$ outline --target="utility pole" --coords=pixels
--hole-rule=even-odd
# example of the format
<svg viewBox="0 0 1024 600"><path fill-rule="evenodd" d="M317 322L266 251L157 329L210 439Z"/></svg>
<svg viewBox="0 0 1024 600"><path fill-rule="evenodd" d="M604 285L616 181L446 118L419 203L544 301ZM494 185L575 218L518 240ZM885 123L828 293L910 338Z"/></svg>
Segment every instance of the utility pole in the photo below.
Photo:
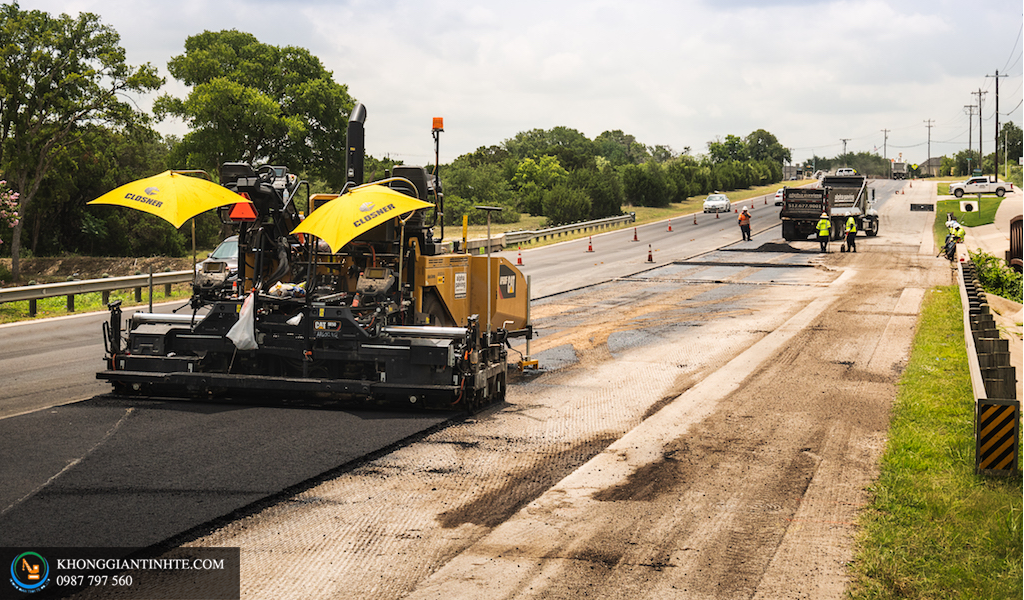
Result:
<svg viewBox="0 0 1024 600"><path fill-rule="evenodd" d="M850 139L851 138L844 139L840 138L843 143L843 151L844 163L844 167L848 166L847 161L847 153L846 151L847 147L847 143Z"/></svg>
<svg viewBox="0 0 1024 600"><path fill-rule="evenodd" d="M998 70L996 70L994 75L986 75L986 77L995 77L995 127L994 174L998 180L998 155L999 119L999 77L1006 77L1006 75L1000 75Z"/></svg>
<svg viewBox="0 0 1024 600"><path fill-rule="evenodd" d="M967 110L969 117L969 131L968 164L968 171L967 176L970 177L972 171L970 167L971 159L972 145L973 123L974 109L977 108L973 105L966 105L963 107Z"/></svg>
<svg viewBox="0 0 1024 600"><path fill-rule="evenodd" d="M884 129L880 131L882 131L884 135L883 142L883 159L887 159L887 135L890 130ZM892 179L893 173L893 166L891 161L890 164L890 169L889 178Z"/></svg>
<svg viewBox="0 0 1024 600"><path fill-rule="evenodd" d="M987 91L983 91L979 88L978 92L973 92L971 93L978 96L978 105L979 127L979 168L983 171L983 145L982 124L983 120L982 109L982 96L987 93Z"/></svg>
<svg viewBox="0 0 1024 600"><path fill-rule="evenodd" d="M932 124L933 120L930 119L925 121L928 132L927 158L926 164L929 164L929 169L931 168L929 163L931 158L930 147L930 131L933 125Z"/></svg>

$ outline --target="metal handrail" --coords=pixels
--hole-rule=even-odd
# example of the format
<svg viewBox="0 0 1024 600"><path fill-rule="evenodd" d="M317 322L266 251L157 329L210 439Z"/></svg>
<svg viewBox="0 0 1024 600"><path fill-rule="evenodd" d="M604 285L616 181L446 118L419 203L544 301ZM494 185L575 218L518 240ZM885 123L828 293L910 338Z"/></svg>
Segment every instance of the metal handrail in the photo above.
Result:
<svg viewBox="0 0 1024 600"><path fill-rule="evenodd" d="M0 289L0 303L9 302L41 299L51 297L111 291L123 289L146 287L150 284L150 276L154 285L167 285L181 283L189 283L193 281L194 275L192 270L188 270L109 278L41 284Z"/></svg>
<svg viewBox="0 0 1024 600"><path fill-rule="evenodd" d="M576 223L538 230L525 230L504 232L504 240L506 244L520 243L550 236L554 236L606 226L635 222L635 213L628 214L589 221Z"/></svg>

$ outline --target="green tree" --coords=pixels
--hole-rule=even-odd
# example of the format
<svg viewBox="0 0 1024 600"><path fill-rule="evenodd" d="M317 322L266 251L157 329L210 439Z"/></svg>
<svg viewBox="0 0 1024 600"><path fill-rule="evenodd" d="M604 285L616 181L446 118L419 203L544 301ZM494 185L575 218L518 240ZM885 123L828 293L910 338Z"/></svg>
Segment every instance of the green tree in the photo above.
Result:
<svg viewBox="0 0 1024 600"><path fill-rule="evenodd" d="M519 192L521 199L521 210L536 216L543 214L543 199L544 193L569 176L569 172L562 167L557 157L550 155L544 155L535 160L529 157L523 158L519 163L512 181L512 186Z"/></svg>
<svg viewBox="0 0 1024 600"><path fill-rule="evenodd" d="M774 135L763 129L759 129L749 134L744 140L746 150L746 154L751 160L760 161L776 162L781 165L792 160L791 152L783 146Z"/></svg>
<svg viewBox="0 0 1024 600"><path fill-rule="evenodd" d="M502 223L519 222L520 215L509 182L502 176L501 165L492 163L474 166L474 158L470 155L463 155L442 169L445 198L445 224L451 226L461 226L463 215L468 215L472 224L486 224L486 213L472 208L479 205L502 206L504 210L492 214L492 223Z"/></svg>
<svg viewBox="0 0 1024 600"><path fill-rule="evenodd" d="M185 53L171 59L167 66L171 75L192 89L184 100L165 95L157 99L154 110L158 118L173 116L183 119L191 128L171 158L195 168L215 170L225 161L261 162L285 165L295 172L307 171L338 190L344 185L347 121L354 104L346 86L336 83L318 59L302 48L273 46L261 43L251 34L231 30L193 35L186 40Z"/></svg>
<svg viewBox="0 0 1024 600"><path fill-rule="evenodd" d="M584 190L572 187L565 183L560 183L544 193L544 214L549 225L554 225L577 222L588 219L591 212L591 200Z"/></svg>
<svg viewBox="0 0 1024 600"><path fill-rule="evenodd" d="M621 170L624 195L628 203L635 206L649 206L654 207L667 206L670 202L674 192L664 168L658 163L652 160L640 165L627 165Z"/></svg>
<svg viewBox="0 0 1024 600"><path fill-rule="evenodd" d="M617 172L607 160L599 157L596 167L573 171L569 176L568 183L570 187L582 190L590 198L590 219L596 219L612 216L616 216L622 213L621 206L624 199L624 194L621 180Z"/></svg>
<svg viewBox="0 0 1024 600"><path fill-rule="evenodd" d="M517 160L521 161L526 158L537 158L547 155L557 157L564 168L570 170L583 167L593 160L595 153L594 143L577 130L560 126L547 130L535 129L528 132L521 132L514 137L504 142L503 146L510 155Z"/></svg>
<svg viewBox="0 0 1024 600"><path fill-rule="evenodd" d="M1011 164L1017 164L1022 155L1022 142L1024 142L1021 128L1011 121L1004 123L1000 130L999 141L1000 156L1005 159ZM1005 157L1002 156L1005 147Z"/></svg>
<svg viewBox="0 0 1024 600"><path fill-rule="evenodd" d="M708 142L709 156L712 163L719 164L729 161L742 161L748 159L747 146L743 139L731 134L726 136L725 140L719 140Z"/></svg>
<svg viewBox="0 0 1024 600"><path fill-rule="evenodd" d="M651 157L649 149L643 144L637 141L634 136L625 133L620 130L602 132L594 141L595 150L598 155L604 157L616 168L627 164L641 164Z"/></svg>
<svg viewBox="0 0 1024 600"><path fill-rule="evenodd" d="M76 19L65 14L55 17L38 10L22 11L16 2L0 8L0 99L0 166L10 177L19 194L19 210L23 217L31 216L32 205L43 182L61 153L77 147L88 130L84 124L105 124L116 127L147 120L125 97L128 92L142 93L158 89L163 82L152 65L146 64L135 68L127 64L119 36L112 28L101 24L98 17L91 13L80 13ZM24 217L14 228L11 247L13 278L21 276L19 263Z"/></svg>

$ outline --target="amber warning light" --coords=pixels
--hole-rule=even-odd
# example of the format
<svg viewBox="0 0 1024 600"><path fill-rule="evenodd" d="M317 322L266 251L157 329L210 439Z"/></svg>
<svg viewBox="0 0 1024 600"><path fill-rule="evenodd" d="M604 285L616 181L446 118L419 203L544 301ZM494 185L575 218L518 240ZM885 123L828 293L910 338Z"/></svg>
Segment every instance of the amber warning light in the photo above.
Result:
<svg viewBox="0 0 1024 600"><path fill-rule="evenodd" d="M432 129L435 131L443 131L444 126L442 117L433 117L433 124Z"/></svg>

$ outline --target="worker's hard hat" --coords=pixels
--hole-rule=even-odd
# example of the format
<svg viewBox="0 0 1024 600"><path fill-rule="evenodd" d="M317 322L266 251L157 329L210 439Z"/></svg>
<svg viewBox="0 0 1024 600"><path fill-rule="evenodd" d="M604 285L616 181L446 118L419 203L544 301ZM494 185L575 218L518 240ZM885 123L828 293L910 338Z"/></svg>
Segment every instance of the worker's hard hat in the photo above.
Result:
<svg viewBox="0 0 1024 600"><path fill-rule="evenodd" d="M742 209L743 211L747 211L748 209L748 207L747 206L743 206Z"/></svg>
<svg viewBox="0 0 1024 600"><path fill-rule="evenodd" d="M821 215L821 218L827 218L828 214L823 212Z"/></svg>

